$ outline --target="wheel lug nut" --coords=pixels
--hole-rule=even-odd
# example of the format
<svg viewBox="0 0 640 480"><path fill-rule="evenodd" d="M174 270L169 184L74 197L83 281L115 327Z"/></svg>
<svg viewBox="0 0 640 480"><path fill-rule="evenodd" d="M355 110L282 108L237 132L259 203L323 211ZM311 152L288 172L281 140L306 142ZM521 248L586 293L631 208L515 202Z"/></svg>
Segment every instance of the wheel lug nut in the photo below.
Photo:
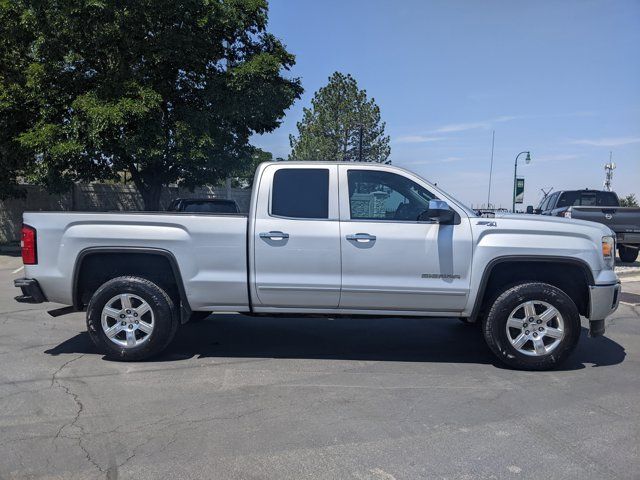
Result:
<svg viewBox="0 0 640 480"><path fill-rule="evenodd" d="M138 313L136 313L134 312L133 316L136 317L138 317Z"/></svg>
<svg viewBox="0 0 640 480"><path fill-rule="evenodd" d="M530 334L529 330L526 330L525 333L525 335L529 335Z"/></svg>
<svg viewBox="0 0 640 480"><path fill-rule="evenodd" d="M131 330L133 327L133 325L129 324L128 328Z"/></svg>
<svg viewBox="0 0 640 480"><path fill-rule="evenodd" d="M122 321L121 324L123 326L127 325L126 324L126 322Z"/></svg>
<svg viewBox="0 0 640 480"><path fill-rule="evenodd" d="M529 320L530 323L533 323L534 319L533 317L530 317Z"/></svg>
<svg viewBox="0 0 640 480"><path fill-rule="evenodd" d="M120 314L120 318L125 318L125 315L124 314Z"/></svg>
<svg viewBox="0 0 640 480"><path fill-rule="evenodd" d="M135 324L139 324L139 321L137 320L135 320Z"/></svg>
<svg viewBox="0 0 640 480"><path fill-rule="evenodd" d="M523 326L525 328L529 325L526 323L524 323Z"/></svg>
<svg viewBox="0 0 640 480"><path fill-rule="evenodd" d="M544 330L543 327L539 327L539 331L542 332Z"/></svg>
<svg viewBox="0 0 640 480"><path fill-rule="evenodd" d="M543 323L542 322L542 320L538 319L537 322L539 324Z"/></svg>
<svg viewBox="0 0 640 480"><path fill-rule="evenodd" d="M538 335L535 331L533 334L534 337L537 337Z"/></svg>

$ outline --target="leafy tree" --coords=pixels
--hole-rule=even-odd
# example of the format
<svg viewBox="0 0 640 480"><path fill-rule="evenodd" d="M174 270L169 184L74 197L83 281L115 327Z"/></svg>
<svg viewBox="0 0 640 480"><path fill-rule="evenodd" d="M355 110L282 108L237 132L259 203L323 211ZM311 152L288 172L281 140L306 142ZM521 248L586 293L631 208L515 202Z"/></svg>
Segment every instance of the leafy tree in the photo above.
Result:
<svg viewBox="0 0 640 480"><path fill-rule="evenodd" d="M215 183L249 164L255 149L248 144L251 134L268 132L278 127L285 111L303 93L299 79L286 77L281 74L296 62L279 40L267 32L267 0L139 0L135 2L116 0L11 0L20 17L29 18L34 38L28 39L26 66L20 68L27 94L37 103L37 120L18 136L20 146L38 154L32 177L55 191L65 189L69 182L116 178L119 171L128 171L142 196L147 210L158 209L162 186L175 182L188 188L208 183Z"/></svg>
<svg viewBox="0 0 640 480"><path fill-rule="evenodd" d="M630 194L620 199L620 205L623 207L638 207L638 203L636 199L635 194Z"/></svg>
<svg viewBox="0 0 640 480"><path fill-rule="evenodd" d="M269 161L273 161L273 154L258 148L255 148L248 162L242 162L242 168L234 172L234 177L232 181L232 186L238 188L247 188L252 187L256 170L259 164Z"/></svg>
<svg viewBox="0 0 640 480"><path fill-rule="evenodd" d="M356 81L351 75L335 72L329 79L328 84L316 92L312 101L312 108L304 108L302 121L297 123L298 137L290 135L290 144L292 151L288 158L298 160L337 160L356 161L360 160L360 143L362 135L362 160L384 163L390 163L388 159L390 154L389 137L385 135L385 123L381 121L380 109L373 98L368 99L366 91L359 89Z"/></svg>
<svg viewBox="0 0 640 480"><path fill-rule="evenodd" d="M26 75L29 65L28 50L33 38L28 28L30 20L28 16L21 15L22 10L16 3L9 1L0 1L0 200L13 196L18 196L22 193L16 178L24 175L33 157L33 153L21 145L17 137L34 122L36 107L26 88Z"/></svg>

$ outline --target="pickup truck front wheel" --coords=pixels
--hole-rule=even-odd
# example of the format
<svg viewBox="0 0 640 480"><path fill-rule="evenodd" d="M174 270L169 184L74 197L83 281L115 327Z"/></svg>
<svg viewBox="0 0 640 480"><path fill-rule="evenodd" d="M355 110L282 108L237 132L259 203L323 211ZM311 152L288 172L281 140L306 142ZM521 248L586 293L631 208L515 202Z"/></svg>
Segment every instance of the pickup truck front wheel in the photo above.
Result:
<svg viewBox="0 0 640 480"><path fill-rule="evenodd" d="M548 370L563 362L576 346L580 335L580 316L573 300L561 290L551 285L539 282L527 282L510 287L497 297L483 323L483 331L487 344L500 360L511 367L524 370Z"/></svg>
<svg viewBox="0 0 640 480"><path fill-rule="evenodd" d="M109 358L127 361L137 361L149 358L163 351L174 337L179 324L174 303L166 292L156 284L146 279L133 276L122 276L108 281L96 290L89 303L87 310L87 329L94 343Z"/></svg>

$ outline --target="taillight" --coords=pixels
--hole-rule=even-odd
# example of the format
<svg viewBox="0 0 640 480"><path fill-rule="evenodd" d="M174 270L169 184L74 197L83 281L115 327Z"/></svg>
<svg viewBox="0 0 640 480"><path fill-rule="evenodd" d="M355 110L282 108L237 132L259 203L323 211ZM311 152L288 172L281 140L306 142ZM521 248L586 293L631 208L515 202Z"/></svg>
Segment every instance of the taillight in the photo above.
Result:
<svg viewBox="0 0 640 480"><path fill-rule="evenodd" d="M37 264L37 250L36 229L28 225L23 225L21 232L21 241L22 257L24 265L32 265Z"/></svg>

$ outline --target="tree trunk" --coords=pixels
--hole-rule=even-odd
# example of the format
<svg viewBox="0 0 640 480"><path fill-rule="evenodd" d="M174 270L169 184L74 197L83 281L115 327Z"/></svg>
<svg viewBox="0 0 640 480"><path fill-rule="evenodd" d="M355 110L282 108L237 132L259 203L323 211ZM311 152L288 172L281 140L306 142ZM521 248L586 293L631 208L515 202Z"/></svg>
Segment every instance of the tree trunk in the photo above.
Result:
<svg viewBox="0 0 640 480"><path fill-rule="evenodd" d="M162 185L157 179L153 179L151 184L147 184L141 190L139 187L139 190L143 199L144 207L145 211L160 211L160 201L162 189Z"/></svg>
<svg viewBox="0 0 640 480"><path fill-rule="evenodd" d="M129 170L132 175L132 179L138 191L142 197L145 211L160 211L160 199L163 185L160 177L143 175L139 172L133 162L129 162Z"/></svg>

